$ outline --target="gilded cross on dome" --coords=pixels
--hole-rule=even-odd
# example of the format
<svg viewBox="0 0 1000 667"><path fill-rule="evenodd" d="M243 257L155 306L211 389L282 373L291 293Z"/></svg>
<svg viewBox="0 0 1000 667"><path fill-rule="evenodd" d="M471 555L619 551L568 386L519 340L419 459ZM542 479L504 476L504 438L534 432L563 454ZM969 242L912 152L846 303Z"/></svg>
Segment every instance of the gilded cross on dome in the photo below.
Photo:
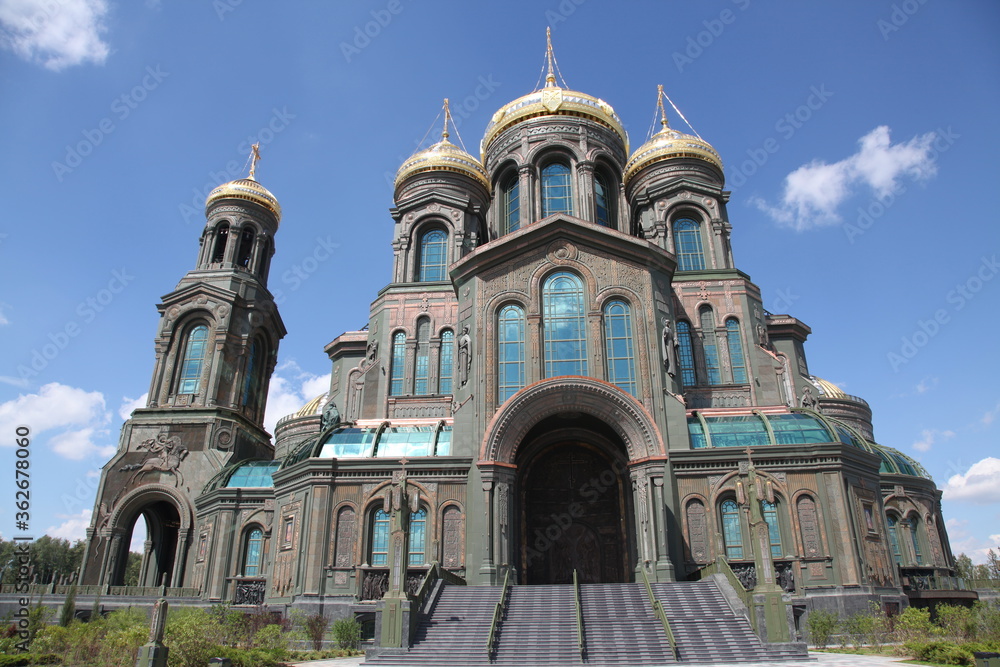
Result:
<svg viewBox="0 0 1000 667"><path fill-rule="evenodd" d="M261 157L259 151L259 141L251 146L251 154L249 160L251 162L248 179L255 180L255 175L257 162L260 161Z"/></svg>

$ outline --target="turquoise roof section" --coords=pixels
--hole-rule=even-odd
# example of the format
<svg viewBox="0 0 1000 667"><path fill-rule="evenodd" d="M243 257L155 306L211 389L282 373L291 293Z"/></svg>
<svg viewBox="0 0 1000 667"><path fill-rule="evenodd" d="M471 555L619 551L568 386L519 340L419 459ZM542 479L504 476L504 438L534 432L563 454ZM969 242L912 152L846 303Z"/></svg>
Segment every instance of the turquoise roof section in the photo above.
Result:
<svg viewBox="0 0 1000 667"><path fill-rule="evenodd" d="M309 440L285 460L284 467L289 467L309 458L339 459L360 458L388 458L446 456L451 455L452 426L443 424L429 425L406 425L394 426L386 423L376 427L340 427Z"/></svg>
<svg viewBox="0 0 1000 667"><path fill-rule="evenodd" d="M221 488L273 488L272 473L278 470L283 463L279 460L247 460L226 466L209 481L204 490L206 492Z"/></svg>

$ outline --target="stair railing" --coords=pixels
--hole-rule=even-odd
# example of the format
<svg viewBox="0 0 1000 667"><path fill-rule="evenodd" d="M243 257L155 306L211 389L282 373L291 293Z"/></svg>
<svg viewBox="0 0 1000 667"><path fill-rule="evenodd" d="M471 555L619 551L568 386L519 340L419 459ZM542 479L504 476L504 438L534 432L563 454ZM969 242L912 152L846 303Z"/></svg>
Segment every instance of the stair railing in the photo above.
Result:
<svg viewBox="0 0 1000 667"><path fill-rule="evenodd" d="M509 585L509 569L505 575L501 592L500 599L495 605L493 617L491 623L486 647L486 651L488 660L492 660L494 650L495 650L496 631L505 612L507 601L507 596Z"/></svg>
<svg viewBox="0 0 1000 667"><path fill-rule="evenodd" d="M754 611L753 594L747 590L731 568L725 557L719 556L714 562L699 571L702 579L715 574L720 574L724 576L743 604L746 610L747 616L755 633L758 631L756 617Z"/></svg>
<svg viewBox="0 0 1000 667"><path fill-rule="evenodd" d="M582 610L580 591L577 572L575 568L573 571L573 582L575 594L576 616L578 640L578 648L581 660L585 660L585 649Z"/></svg>
<svg viewBox="0 0 1000 667"><path fill-rule="evenodd" d="M679 661L679 657L674 637L666 614L661 602L654 595L646 570L645 565L640 568L649 600L654 614L661 622L663 626L665 634L669 643L672 655L675 661Z"/></svg>

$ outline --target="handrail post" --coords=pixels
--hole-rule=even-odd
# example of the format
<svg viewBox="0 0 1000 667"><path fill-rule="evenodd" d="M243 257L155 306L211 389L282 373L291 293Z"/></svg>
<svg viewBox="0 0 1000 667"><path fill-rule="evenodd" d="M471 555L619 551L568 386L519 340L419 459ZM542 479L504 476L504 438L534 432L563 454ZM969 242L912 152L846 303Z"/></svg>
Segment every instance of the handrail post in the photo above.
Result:
<svg viewBox="0 0 1000 667"><path fill-rule="evenodd" d="M575 568L573 571L573 581L575 597L578 639L578 649L582 661L585 656L585 647L583 630L582 609L578 576Z"/></svg>
<svg viewBox="0 0 1000 667"><path fill-rule="evenodd" d="M679 661L679 656L674 637L666 614L661 602L657 600L654 594L647 574L645 564L640 568L649 600L652 608L653 613L661 622L670 647L672 656L675 661Z"/></svg>

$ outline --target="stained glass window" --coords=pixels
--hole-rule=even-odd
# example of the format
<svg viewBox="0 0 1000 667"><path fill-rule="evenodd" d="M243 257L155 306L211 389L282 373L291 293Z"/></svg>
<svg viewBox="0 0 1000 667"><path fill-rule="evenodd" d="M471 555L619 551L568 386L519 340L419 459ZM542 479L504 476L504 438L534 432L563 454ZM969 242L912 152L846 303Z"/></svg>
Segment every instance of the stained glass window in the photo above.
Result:
<svg viewBox="0 0 1000 667"><path fill-rule="evenodd" d="M523 310L518 305L507 305L501 309L498 318L498 401L501 404L525 385L525 319Z"/></svg>
<svg viewBox="0 0 1000 667"><path fill-rule="evenodd" d="M686 387L690 387L696 384L695 364L690 327L689 323L685 321L677 321L677 335L679 358L679 364L681 372L682 384Z"/></svg>
<svg viewBox="0 0 1000 667"><path fill-rule="evenodd" d="M439 394L448 394L452 393L453 379L454 355L454 332L450 330L444 330L441 335L441 344L439 360Z"/></svg>
<svg viewBox="0 0 1000 667"><path fill-rule="evenodd" d="M443 230L435 229L425 233L421 236L420 249L419 281L441 281L446 279L447 257L446 247L447 243L447 235Z"/></svg>
<svg viewBox="0 0 1000 667"><path fill-rule="evenodd" d="M399 395L403 394L405 355L405 334L402 332L397 332L393 337L393 344L390 374L390 395Z"/></svg>
<svg viewBox="0 0 1000 667"><path fill-rule="evenodd" d="M244 576L251 577L257 577L260 573L263 539L263 531L259 528L254 528L249 533L247 538L243 572Z"/></svg>
<svg viewBox="0 0 1000 667"><path fill-rule="evenodd" d="M427 513L425 509L421 509L410 516L408 558L408 564L414 566L420 566L425 564L426 560L425 546L426 542L426 523Z"/></svg>
<svg viewBox="0 0 1000 667"><path fill-rule="evenodd" d="M542 218L557 213L563 213L572 214L573 210L572 203L572 189L570 179L570 170L568 166L562 163L552 163L542 169L541 185L542 189Z"/></svg>
<svg viewBox="0 0 1000 667"><path fill-rule="evenodd" d="M739 323L735 318L731 318L726 321L727 337L733 380L734 384L744 384L748 383L746 366L741 337Z"/></svg>
<svg viewBox="0 0 1000 667"><path fill-rule="evenodd" d="M616 300L610 302L605 306L604 315L607 373L608 381L632 395L636 395L636 387L631 319L629 305L622 301Z"/></svg>
<svg viewBox="0 0 1000 667"><path fill-rule="evenodd" d="M519 229L519 208L520 204L519 199L519 183L518 176L515 174L505 180L501 188L501 233L505 234L513 232Z"/></svg>
<svg viewBox="0 0 1000 667"><path fill-rule="evenodd" d="M705 305L699 310L707 383L713 385L721 384L722 380L716 338L714 314L710 306Z"/></svg>
<svg viewBox="0 0 1000 667"><path fill-rule="evenodd" d="M545 378L567 375L587 376L586 324L585 317L583 284L579 277L569 272L557 272L547 278L542 291L544 351L545 359Z"/></svg>
<svg viewBox="0 0 1000 667"><path fill-rule="evenodd" d="M768 527L770 549L772 558L782 558L782 550L779 525L776 505L762 500L761 505L764 520Z"/></svg>
<svg viewBox="0 0 1000 667"><path fill-rule="evenodd" d="M200 389L200 383L203 367L207 352L208 328L204 325L200 325L192 329L188 335L182 367L178 393L183 394L197 394Z"/></svg>
<svg viewBox="0 0 1000 667"><path fill-rule="evenodd" d="M429 374L429 320L426 318L419 318L417 326L417 341L414 383L414 394L419 395L423 395L428 394Z"/></svg>
<svg viewBox="0 0 1000 667"><path fill-rule="evenodd" d="M611 191L608 186L606 178L601 174L595 174L594 181L595 208L596 218L596 222L601 225L608 227L612 227L612 206Z"/></svg>
<svg viewBox="0 0 1000 667"><path fill-rule="evenodd" d="M723 535L726 551L727 558L739 560L743 558L742 532L740 525L739 506L732 500L726 500L721 504L721 508Z"/></svg>
<svg viewBox="0 0 1000 667"><path fill-rule="evenodd" d="M675 220L673 234L675 250L678 263L678 270L684 271L695 270L704 270L705 264L700 229L700 225L697 221L686 218Z"/></svg>
<svg viewBox="0 0 1000 667"><path fill-rule="evenodd" d="M389 535L389 515L381 509L377 509L373 515L371 539L371 552L370 565L375 566L388 566Z"/></svg>

